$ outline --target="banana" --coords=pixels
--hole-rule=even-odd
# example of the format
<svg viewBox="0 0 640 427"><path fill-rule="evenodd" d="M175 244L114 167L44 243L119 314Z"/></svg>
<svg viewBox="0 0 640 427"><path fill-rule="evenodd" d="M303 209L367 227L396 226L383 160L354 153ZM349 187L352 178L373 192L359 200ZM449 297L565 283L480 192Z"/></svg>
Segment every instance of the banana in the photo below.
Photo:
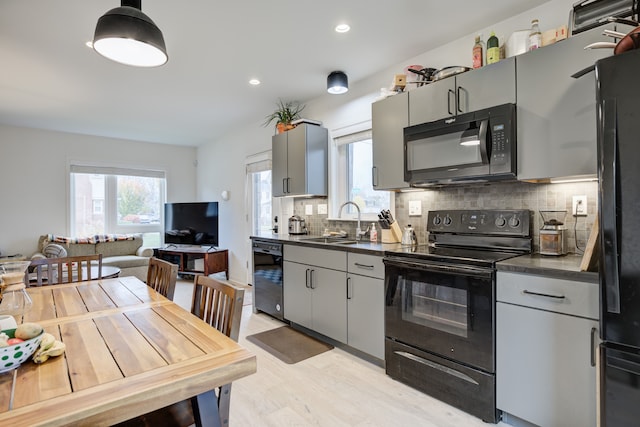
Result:
<svg viewBox="0 0 640 427"><path fill-rule="evenodd" d="M47 350L51 348L54 344L56 340L54 336L52 334L48 333L45 332L40 343L39 349L44 350L42 351Z"/></svg>
<svg viewBox="0 0 640 427"><path fill-rule="evenodd" d="M35 352L32 358L33 362L39 364L43 363L49 359L49 355L47 354L45 354L39 350Z"/></svg>
<svg viewBox="0 0 640 427"><path fill-rule="evenodd" d="M34 354L32 358L33 361L38 364L44 363L46 361L51 357L60 356L65 352L66 346L63 342L54 339L54 343L46 350L39 348Z"/></svg>

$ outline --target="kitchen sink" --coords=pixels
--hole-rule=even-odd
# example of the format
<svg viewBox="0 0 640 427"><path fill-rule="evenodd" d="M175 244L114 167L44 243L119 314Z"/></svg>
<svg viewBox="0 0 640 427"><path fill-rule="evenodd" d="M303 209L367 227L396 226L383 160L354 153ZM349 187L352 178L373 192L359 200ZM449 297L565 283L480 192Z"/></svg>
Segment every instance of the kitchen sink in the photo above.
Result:
<svg viewBox="0 0 640 427"><path fill-rule="evenodd" d="M307 238L301 241L317 243L334 244L343 244L341 245L357 244L358 242L357 240L347 239L348 238L330 237L319 237L317 238Z"/></svg>

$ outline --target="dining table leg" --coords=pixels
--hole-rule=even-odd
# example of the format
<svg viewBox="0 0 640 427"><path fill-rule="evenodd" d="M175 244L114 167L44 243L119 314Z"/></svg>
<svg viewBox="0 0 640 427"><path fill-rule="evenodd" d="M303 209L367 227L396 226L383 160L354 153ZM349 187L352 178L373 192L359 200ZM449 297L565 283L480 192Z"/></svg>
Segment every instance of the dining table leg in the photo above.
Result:
<svg viewBox="0 0 640 427"><path fill-rule="evenodd" d="M200 394L192 398L192 407L195 424L196 427L221 427L221 423L218 406L218 400L214 390L211 390Z"/></svg>

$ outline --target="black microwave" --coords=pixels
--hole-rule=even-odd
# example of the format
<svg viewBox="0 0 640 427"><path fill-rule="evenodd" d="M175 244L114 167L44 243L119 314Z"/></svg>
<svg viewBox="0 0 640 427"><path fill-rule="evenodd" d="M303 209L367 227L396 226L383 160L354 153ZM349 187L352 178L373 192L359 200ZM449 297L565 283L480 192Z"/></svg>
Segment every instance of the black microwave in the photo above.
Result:
<svg viewBox="0 0 640 427"><path fill-rule="evenodd" d="M404 128L404 179L413 187L420 187L453 183L465 183L515 179L517 167L516 148L516 104L503 104L503 105Z"/></svg>

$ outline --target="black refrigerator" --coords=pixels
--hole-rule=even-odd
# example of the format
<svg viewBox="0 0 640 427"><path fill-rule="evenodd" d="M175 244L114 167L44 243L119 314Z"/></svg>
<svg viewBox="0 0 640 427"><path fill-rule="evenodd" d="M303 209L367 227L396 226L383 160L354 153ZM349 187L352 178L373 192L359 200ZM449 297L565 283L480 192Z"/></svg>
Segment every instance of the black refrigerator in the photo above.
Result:
<svg viewBox="0 0 640 427"><path fill-rule="evenodd" d="M640 49L598 60L595 67L597 107L598 157L600 224L600 268L601 362L600 379L601 425L607 427L640 426Z"/></svg>

